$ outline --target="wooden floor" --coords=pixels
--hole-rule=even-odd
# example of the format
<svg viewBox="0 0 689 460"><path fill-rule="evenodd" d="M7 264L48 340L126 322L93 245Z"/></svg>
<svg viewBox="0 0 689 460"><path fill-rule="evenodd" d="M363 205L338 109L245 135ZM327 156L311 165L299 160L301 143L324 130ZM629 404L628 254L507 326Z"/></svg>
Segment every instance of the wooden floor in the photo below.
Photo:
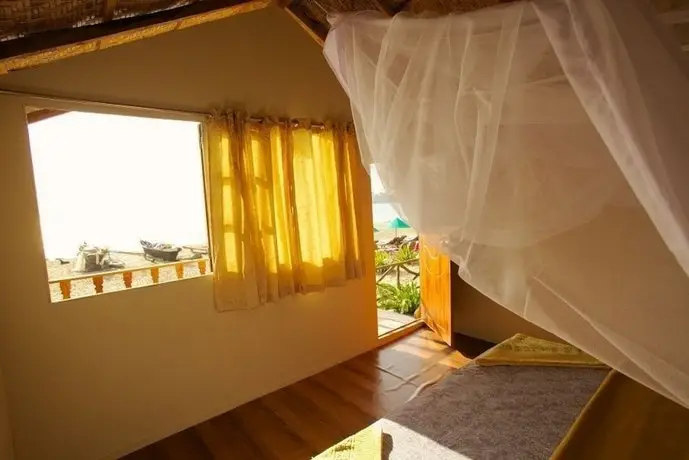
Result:
<svg viewBox="0 0 689 460"><path fill-rule="evenodd" d="M469 341L463 344L464 354L450 348L428 329L421 329L411 335L377 350L365 354L237 408L210 420L165 439L127 456L126 460L159 460L234 459L307 460L343 439L355 433L406 402L421 384L462 366L473 356L486 349L486 345Z"/></svg>

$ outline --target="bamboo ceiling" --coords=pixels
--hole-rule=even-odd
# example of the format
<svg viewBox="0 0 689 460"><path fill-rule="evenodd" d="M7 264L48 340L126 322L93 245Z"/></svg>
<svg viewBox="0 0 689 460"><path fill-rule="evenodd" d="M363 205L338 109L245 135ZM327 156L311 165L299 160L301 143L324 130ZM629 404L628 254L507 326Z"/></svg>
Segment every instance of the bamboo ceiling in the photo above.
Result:
<svg viewBox="0 0 689 460"><path fill-rule="evenodd" d="M275 2L281 6L316 40L322 43L328 29L327 15L332 12L376 10L390 16L402 11L417 13L430 11L436 13L465 12L508 2L511 0L0 0L0 74L15 70L117 45L259 9ZM672 24L685 47L689 51L689 0L651 0L654 6L667 22Z"/></svg>

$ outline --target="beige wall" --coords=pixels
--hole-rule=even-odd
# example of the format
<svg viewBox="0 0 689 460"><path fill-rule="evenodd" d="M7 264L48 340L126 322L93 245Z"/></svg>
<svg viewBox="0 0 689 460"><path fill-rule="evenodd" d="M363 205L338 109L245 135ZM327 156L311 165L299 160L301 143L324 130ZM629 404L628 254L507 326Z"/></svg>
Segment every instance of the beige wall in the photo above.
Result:
<svg viewBox="0 0 689 460"><path fill-rule="evenodd" d="M522 333L537 337L553 340L561 340L550 333L527 321L491 300L462 280L457 274L457 269L453 265L452 274L452 314L453 332L459 333L491 342L498 343L518 333Z"/></svg>
<svg viewBox="0 0 689 460"><path fill-rule="evenodd" d="M49 302L24 115L25 98L0 95L0 207L3 219L0 234L6 263L0 266L0 363L5 384L17 460L68 460L113 458L374 347L377 339L372 247L365 247L368 278L317 294L296 297L252 311L217 313L213 307L210 276L56 304ZM320 118L328 114L349 117L347 102L320 55L320 50L283 12L271 9L0 78L0 86L64 95L182 109L202 109L228 102L242 102L252 111L264 110L287 115ZM370 203L366 203L364 228L371 228Z"/></svg>
<svg viewBox="0 0 689 460"><path fill-rule="evenodd" d="M327 117L351 119L349 101L323 58L321 48L284 12L272 7L263 10L121 46L56 62L43 66L10 74L0 77L0 88L19 90L88 99L184 110L210 110L224 105L244 107L251 112L321 119Z"/></svg>

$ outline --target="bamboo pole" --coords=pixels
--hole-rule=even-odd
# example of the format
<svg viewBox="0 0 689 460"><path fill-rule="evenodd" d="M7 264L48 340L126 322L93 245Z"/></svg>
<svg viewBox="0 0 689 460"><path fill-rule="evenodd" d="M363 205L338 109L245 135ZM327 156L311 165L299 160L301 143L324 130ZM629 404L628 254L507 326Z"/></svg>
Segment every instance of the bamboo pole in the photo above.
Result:
<svg viewBox="0 0 689 460"><path fill-rule="evenodd" d="M378 267L376 269L377 272L384 270L381 275L379 275L377 279L376 284L380 284L383 279L385 279L394 269L396 272L396 278L398 288L401 284L400 277L400 271L401 269L406 271L414 276L414 280L419 277L419 273L415 272L407 267L406 265L413 262L417 262L420 260L417 258L415 259L410 259L405 261L395 262Z"/></svg>

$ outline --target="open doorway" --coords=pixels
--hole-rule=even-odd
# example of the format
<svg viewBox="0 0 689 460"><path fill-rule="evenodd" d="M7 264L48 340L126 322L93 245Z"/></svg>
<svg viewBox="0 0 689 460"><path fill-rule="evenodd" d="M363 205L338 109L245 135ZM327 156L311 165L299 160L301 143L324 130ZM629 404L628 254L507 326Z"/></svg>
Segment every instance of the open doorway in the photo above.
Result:
<svg viewBox="0 0 689 460"><path fill-rule="evenodd" d="M417 321L421 302L419 255L419 235L398 213L391 198L386 192L374 165L370 165L370 172L373 203L373 212L375 251L378 333L380 337Z"/></svg>

